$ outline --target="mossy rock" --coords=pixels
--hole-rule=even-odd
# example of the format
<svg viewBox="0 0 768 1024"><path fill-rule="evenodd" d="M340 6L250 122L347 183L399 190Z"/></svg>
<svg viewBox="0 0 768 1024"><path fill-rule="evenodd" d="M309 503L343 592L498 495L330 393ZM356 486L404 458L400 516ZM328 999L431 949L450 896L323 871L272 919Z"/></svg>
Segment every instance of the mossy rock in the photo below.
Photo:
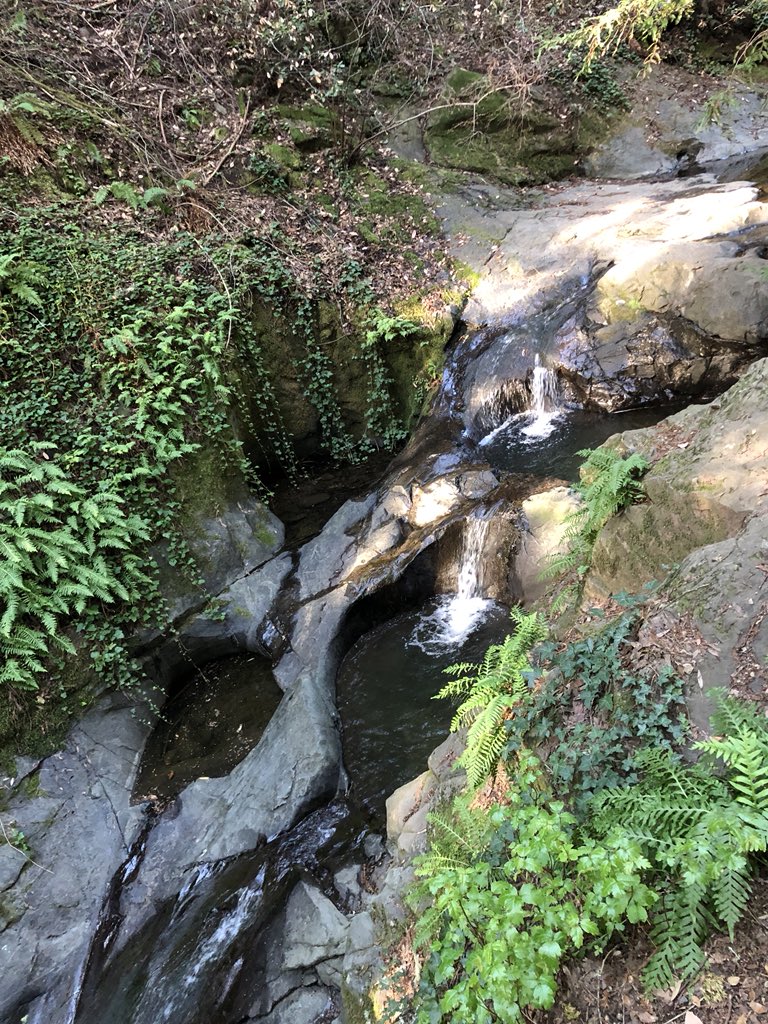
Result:
<svg viewBox="0 0 768 1024"><path fill-rule="evenodd" d="M590 593L603 595L623 591L631 593L639 591L645 583L664 579L671 569L696 549L734 536L743 525L744 515L702 492L700 488L683 488L679 481L672 481L650 475L644 482L649 501L631 507L609 521L601 532L594 546L588 589Z"/></svg>
<svg viewBox="0 0 768 1024"><path fill-rule="evenodd" d="M338 131L338 118L334 112L319 104L309 103L299 107L286 104L279 104L273 110L286 124L292 143L303 152L315 152L331 146Z"/></svg>
<svg viewBox="0 0 768 1024"><path fill-rule="evenodd" d="M271 143L264 146L264 152L275 164L282 168L289 170L299 170L302 166L302 159L299 153L295 150L287 146L276 143Z"/></svg>
<svg viewBox="0 0 768 1024"><path fill-rule="evenodd" d="M292 327L290 315L275 315L266 303L255 303L253 316L265 364L271 368L279 415L292 439L299 458L312 457L319 453L321 444L319 415L307 396L307 381L302 368L307 356L306 340ZM379 345L390 382L390 394L398 426L406 430L410 428L423 403L425 382L442 366L443 348L454 322L449 314L436 316L427 312L418 297L407 307L397 311L422 326L419 332ZM361 439L365 433L369 386L368 369L362 354L362 342L367 329L366 310L361 309L354 327L342 323L338 308L331 301L319 300L314 309L314 338L330 360L333 380L329 383L347 429L354 439ZM243 437L255 460L265 456L263 447L260 454L255 438ZM250 416L257 428L266 411L253 406ZM246 385L242 393L249 394Z"/></svg>
<svg viewBox="0 0 768 1024"><path fill-rule="evenodd" d="M605 117L593 117L590 108L567 121L552 114L551 109L562 100L541 91L524 98L509 90L490 90L488 80L482 75L458 67L447 77L444 94L447 103L456 100L456 104L435 112L428 118L424 139L431 161L441 166L491 176L509 185L535 184L564 177L572 173L581 156L592 147L605 130Z"/></svg>
<svg viewBox="0 0 768 1024"><path fill-rule="evenodd" d="M11 691L8 698L0 702L0 770L14 775L14 760L17 755L44 757L61 748L74 720L91 704L97 692L97 681L86 656L67 656L56 675L44 676L37 691ZM30 786L38 776L31 776Z"/></svg>

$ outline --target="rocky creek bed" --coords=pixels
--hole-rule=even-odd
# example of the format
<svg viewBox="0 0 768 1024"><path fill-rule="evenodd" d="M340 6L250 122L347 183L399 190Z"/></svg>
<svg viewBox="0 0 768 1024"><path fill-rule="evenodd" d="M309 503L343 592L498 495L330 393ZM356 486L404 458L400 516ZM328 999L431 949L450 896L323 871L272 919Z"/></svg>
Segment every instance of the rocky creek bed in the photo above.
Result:
<svg viewBox="0 0 768 1024"><path fill-rule="evenodd" d="M670 402L704 401L732 386L720 399L678 412L660 426L622 434L622 444L648 453L655 464L646 481L650 502L609 524L598 543L590 588L599 595L680 566L669 602L647 626L671 637L682 622L693 623L703 640L687 653L693 717L706 720L705 687L738 679L754 689L764 688L766 503L766 361L768 298L764 255L768 216L754 185L703 176L665 181L576 183L543 193L527 208L513 192L475 180L438 200L450 246L481 274L464 315L468 331L454 343L432 411L374 489L344 502L311 540L286 549L282 524L249 499L236 503L217 520L201 525L212 603L180 593L174 607L174 636L144 636L138 653L164 691L189 663L202 665L226 655L269 660L279 692L234 766L221 764L161 793L157 779L136 780L143 751L158 719L154 703L109 694L76 725L62 751L39 761L21 758L7 785L7 808L28 838L33 854L0 846L4 971L0 980L0 1019L6 1024L135 1024L262 1021L266 1024L309 1024L353 1017L378 968L376 921L395 918L410 855L422 846L428 807L455 784L453 739L431 754L428 770L394 796L388 805L389 856L369 815L355 808L353 756L351 801L339 798L347 788L336 694L337 669L360 638L407 608L458 590L464 525L477 509L495 508L476 573L476 597L505 603L537 597L540 560L555 546L572 497L565 487L544 492L543 474L569 477L560 460L545 461L532 481L521 444L505 465L480 441L531 406L536 355L555 377L566 444L569 409L614 413L641 406L654 421ZM578 445L594 439L580 422Z"/></svg>

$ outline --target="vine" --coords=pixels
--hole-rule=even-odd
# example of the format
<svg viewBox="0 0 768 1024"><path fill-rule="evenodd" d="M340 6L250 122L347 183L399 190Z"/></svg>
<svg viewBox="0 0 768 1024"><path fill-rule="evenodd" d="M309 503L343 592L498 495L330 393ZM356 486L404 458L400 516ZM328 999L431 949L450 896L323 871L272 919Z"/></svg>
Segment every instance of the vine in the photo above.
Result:
<svg viewBox="0 0 768 1024"><path fill-rule="evenodd" d="M101 682L129 686L135 677L127 643L140 626L161 627L167 616L158 590L159 570L150 553L152 544L165 537L168 562L199 587L202 583L186 538L176 481L180 468L202 450L213 451L221 471L243 471L264 498L267 494L232 427L237 419L292 479L297 474L292 442L283 422L275 379L254 320L254 301L264 302L291 327L306 352L300 363L306 396L317 411L323 444L336 460L355 460L371 446L368 438L354 439L343 421L331 359L318 341L312 297L291 271L290 260L268 239L243 237L236 243L212 232L200 238L182 230L170 238L154 231L170 189L138 189L121 182L88 200L6 210L0 221L0 450L4 557L13 569L3 577L4 614L0 628L0 682L14 690L34 690L50 673L42 703L55 693L65 701L67 662L79 633ZM95 208L108 199L126 204L125 217L103 223ZM378 430L384 422L370 418L369 431Z"/></svg>

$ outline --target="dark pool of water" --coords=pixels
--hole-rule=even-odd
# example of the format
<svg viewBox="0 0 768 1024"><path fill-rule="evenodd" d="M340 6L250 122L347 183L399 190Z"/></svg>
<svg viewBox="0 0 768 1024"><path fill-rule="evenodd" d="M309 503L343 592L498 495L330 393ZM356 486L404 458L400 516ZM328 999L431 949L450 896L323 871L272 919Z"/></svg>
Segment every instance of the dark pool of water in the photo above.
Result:
<svg viewBox="0 0 768 1024"><path fill-rule="evenodd" d="M286 530L285 545L292 548L300 546L318 534L333 515L347 500L364 496L374 489L375 483L386 471L392 459L392 452L379 452L357 465L344 467L306 466L299 480L295 485L284 479L272 483L273 496L269 503L271 511L283 522Z"/></svg>
<svg viewBox="0 0 768 1024"><path fill-rule="evenodd" d="M337 702L343 726L344 760L352 785L350 799L376 816L383 815L386 798L398 787L426 770L428 754L445 739L455 709L450 701L431 699L448 680L443 669L459 661L480 661L489 645L499 641L511 631L508 609L489 603L487 616L463 644L430 653L409 641L415 630L436 609L436 600L418 611L404 612L361 637L344 658L337 679Z"/></svg>
<svg viewBox="0 0 768 1024"><path fill-rule="evenodd" d="M158 798L162 800L175 796L187 785L200 776L221 777L233 769L258 742L282 696L267 660L253 655L243 655L212 662L194 670L164 706L161 719L147 741L134 790L134 799Z"/></svg>
<svg viewBox="0 0 768 1024"><path fill-rule="evenodd" d="M568 481L577 481L579 467L583 461L577 454L581 449L597 447L614 434L625 431L653 425L682 408L683 403L661 407L647 408L612 414L604 414L581 411L569 411L558 419L551 434L541 438L528 437L521 432L528 421L525 416L518 418L506 429L499 432L490 443L481 446L481 450L493 468L543 478L558 478Z"/></svg>

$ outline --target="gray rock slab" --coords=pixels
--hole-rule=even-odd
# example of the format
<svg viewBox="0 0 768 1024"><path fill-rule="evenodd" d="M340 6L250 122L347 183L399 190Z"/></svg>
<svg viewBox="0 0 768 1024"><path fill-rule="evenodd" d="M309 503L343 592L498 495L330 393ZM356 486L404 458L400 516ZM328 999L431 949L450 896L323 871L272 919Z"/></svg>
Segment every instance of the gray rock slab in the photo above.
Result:
<svg viewBox="0 0 768 1024"><path fill-rule="evenodd" d="M10 792L3 821L12 820L24 833L31 847L30 859L19 864L19 854L4 848L0 866L6 886L3 897L6 926L0 936L0 1020L14 1019L14 1008L33 1001L28 1020L48 1024L65 1024L70 1000L95 928L108 884L139 833L143 818L142 808L129 806L133 777L148 726L118 702L107 700L89 712L71 735L64 750L42 761L36 781L39 796Z"/></svg>
<svg viewBox="0 0 768 1024"><path fill-rule="evenodd" d="M234 650L259 651L263 622L273 606L281 587L292 567L292 556L286 552L270 560L260 567L237 579L221 592L211 606L187 619L178 629L178 641L192 654L214 650L218 647Z"/></svg>
<svg viewBox="0 0 768 1024"><path fill-rule="evenodd" d="M323 961L342 956L346 950L349 925L346 917L315 887L301 881L293 890L288 900L285 911L285 922L282 939L283 947L283 961L286 968L291 969L312 967Z"/></svg>
<svg viewBox="0 0 768 1024"><path fill-rule="evenodd" d="M354 556L357 549L355 537L365 519L371 512L376 501L376 495L372 494L362 501L348 501L332 516L319 535L303 546L297 573L300 590L299 598L303 601L332 586L348 566L349 559Z"/></svg>
<svg viewBox="0 0 768 1024"><path fill-rule="evenodd" d="M226 777L218 779L200 779L188 786L179 797L176 815L167 814L151 832L140 875L127 892L126 916L122 936L134 933L159 907L163 901L179 891L185 871L196 863L230 857L256 847L263 841L291 827L304 813L324 799L330 799L337 790L341 760L340 741L335 722L335 710L330 699L311 677L303 676L283 698L256 748Z"/></svg>
<svg viewBox="0 0 768 1024"><path fill-rule="evenodd" d="M300 988L290 993L273 1008L271 1012L263 1016L249 1018L257 1021L261 1024L316 1024L319 1019L333 1010L335 1006L333 997L329 989L315 985Z"/></svg>
<svg viewBox="0 0 768 1024"><path fill-rule="evenodd" d="M171 621L176 622L213 595L220 593L228 584L269 560L281 548L284 538L284 526L261 502L244 493L218 516L202 519L196 524L189 539L189 545L204 582L204 588L192 585L173 567L168 564L162 545L154 552L161 567L162 589L168 600Z"/></svg>

